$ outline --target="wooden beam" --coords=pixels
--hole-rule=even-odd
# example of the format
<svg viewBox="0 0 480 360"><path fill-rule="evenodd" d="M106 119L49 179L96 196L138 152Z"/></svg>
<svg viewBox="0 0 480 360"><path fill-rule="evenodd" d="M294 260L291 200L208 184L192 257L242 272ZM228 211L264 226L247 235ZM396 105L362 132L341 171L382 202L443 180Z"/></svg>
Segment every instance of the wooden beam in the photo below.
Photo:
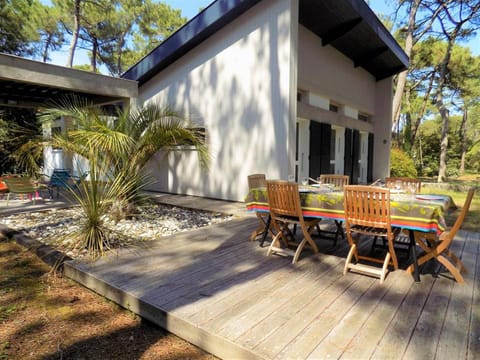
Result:
<svg viewBox="0 0 480 360"><path fill-rule="evenodd" d="M375 58L389 51L389 49L387 46L383 46L373 50L365 54L364 54L356 59L354 59L354 67L361 67L365 65Z"/></svg>
<svg viewBox="0 0 480 360"><path fill-rule="evenodd" d="M340 24L330 29L324 33L320 35L322 41L322 45L325 46L329 44L335 40L341 37L349 32L353 29L359 24L363 21L361 17L359 17Z"/></svg>

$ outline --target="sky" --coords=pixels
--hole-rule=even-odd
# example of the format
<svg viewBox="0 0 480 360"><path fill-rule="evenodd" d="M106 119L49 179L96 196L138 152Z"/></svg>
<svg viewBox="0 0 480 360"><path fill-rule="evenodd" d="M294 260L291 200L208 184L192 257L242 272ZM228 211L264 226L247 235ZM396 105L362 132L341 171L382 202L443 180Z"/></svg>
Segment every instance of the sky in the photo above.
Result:
<svg viewBox="0 0 480 360"><path fill-rule="evenodd" d="M201 8L205 8L215 0L161 0L165 3L171 6L172 8L181 10L183 16L190 19L196 15ZM392 12L391 4L393 0L370 0L368 2L373 11L378 14L380 13L390 15ZM61 50L50 54L51 59L51 63L65 66L68 52L68 44ZM88 57L85 51L81 51L77 50L75 54L74 65L86 64L90 63ZM480 55L480 35L476 35L478 36L467 45L471 47L473 54ZM48 0L42 0L42 2L47 3L50 1Z"/></svg>

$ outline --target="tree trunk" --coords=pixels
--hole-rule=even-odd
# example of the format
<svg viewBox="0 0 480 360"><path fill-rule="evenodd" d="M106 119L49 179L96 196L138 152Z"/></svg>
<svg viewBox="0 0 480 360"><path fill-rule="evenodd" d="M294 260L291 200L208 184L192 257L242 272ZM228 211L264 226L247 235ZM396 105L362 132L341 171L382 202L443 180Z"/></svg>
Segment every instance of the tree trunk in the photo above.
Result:
<svg viewBox="0 0 480 360"><path fill-rule="evenodd" d="M439 170L437 182L441 183L446 180L447 170L447 161L448 139L449 119L449 115L448 110L443 103L443 99L442 90L439 90L439 95L438 93L436 105L440 113L442 120L442 126L440 148L440 155Z"/></svg>
<svg viewBox="0 0 480 360"><path fill-rule="evenodd" d="M53 35L52 34L48 34L48 36L45 42L44 49L42 56L42 60L44 63L47 62L48 58L48 52L50 45L51 44Z"/></svg>
<svg viewBox="0 0 480 360"><path fill-rule="evenodd" d="M97 38L93 37L92 40L92 47L91 64L92 72L96 73L97 68L96 67L97 59L98 47L98 43Z"/></svg>
<svg viewBox="0 0 480 360"><path fill-rule="evenodd" d="M459 136L461 143L461 159L460 164L459 175L463 175L465 170L465 160L467 149L467 143L466 134L468 115L468 106L464 101L464 111L460 128L460 132Z"/></svg>
<svg viewBox="0 0 480 360"><path fill-rule="evenodd" d="M78 40L80 28L80 23L81 1L83 0L75 0L74 9L74 28L72 33L72 37L69 49L69 55L67 61L67 66L71 68L73 65L73 61L74 55Z"/></svg>
<svg viewBox="0 0 480 360"><path fill-rule="evenodd" d="M117 48L117 68L118 76L122 76L121 75L123 71L122 60L124 40L126 35L126 33L122 33L120 40L118 42L119 46Z"/></svg>
<svg viewBox="0 0 480 360"><path fill-rule="evenodd" d="M430 77L429 84L427 89L425 92L422 102L421 108L419 113L415 120L412 124L411 141L412 144L414 144L417 136L418 130L422 120L425 113L426 108L430 100L430 96L432 92L433 88L433 84L435 77L435 73L433 73Z"/></svg>
<svg viewBox="0 0 480 360"><path fill-rule="evenodd" d="M392 119L392 128L394 129L399 120L400 114L401 102L404 91L407 78L408 70L405 70L398 75L396 88L393 100ZM409 20L406 39L404 51L409 58L412 52L413 44L413 37L415 28L416 14L420 4L422 0L415 0L411 5L409 16Z"/></svg>

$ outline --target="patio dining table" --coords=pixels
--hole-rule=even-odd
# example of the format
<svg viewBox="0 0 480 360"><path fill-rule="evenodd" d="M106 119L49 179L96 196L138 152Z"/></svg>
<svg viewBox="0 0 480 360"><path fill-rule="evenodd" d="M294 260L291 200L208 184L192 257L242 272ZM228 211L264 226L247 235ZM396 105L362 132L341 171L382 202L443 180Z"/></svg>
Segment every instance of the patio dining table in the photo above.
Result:
<svg viewBox="0 0 480 360"><path fill-rule="evenodd" d="M433 232L439 234L444 231L446 227L444 215L447 211L455 208L455 204L450 196L434 194L416 194L392 193L390 202L391 206L391 226L398 227L409 230L411 244L415 245L414 235L414 231ZM300 198L302 207L303 215L307 217L313 217L340 221L344 221L343 199L344 195L343 191L339 191L326 187L299 186ZM245 199L247 210L261 212L269 212L267 192L265 187L251 189ZM418 266L417 266L415 246L411 246L414 266L414 279L419 282Z"/></svg>

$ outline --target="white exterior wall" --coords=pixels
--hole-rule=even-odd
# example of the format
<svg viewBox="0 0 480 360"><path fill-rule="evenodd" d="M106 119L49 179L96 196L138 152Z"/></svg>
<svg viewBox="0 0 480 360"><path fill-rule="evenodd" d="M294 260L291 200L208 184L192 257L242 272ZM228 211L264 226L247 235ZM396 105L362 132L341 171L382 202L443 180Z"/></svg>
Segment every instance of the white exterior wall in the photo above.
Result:
<svg viewBox="0 0 480 360"><path fill-rule="evenodd" d="M372 114L375 109L375 79L370 73L359 67L355 68L352 61L334 48L328 45L324 47L319 37L304 27L300 25L298 32L299 36L298 49L299 54L298 61L298 88L309 91L332 100L339 104L343 104L361 111Z"/></svg>
<svg viewBox="0 0 480 360"><path fill-rule="evenodd" d="M150 164L150 169L158 182L149 189L161 191L233 200L243 200L248 190L247 175L254 173L266 173L267 178L286 178L293 165L295 148L296 82L296 47L298 12L298 0L267 0L259 3L144 84L139 88L139 102L156 101L186 111L195 120L207 129L207 139L211 156L211 165L208 171L200 168L194 150L171 154L167 158L159 153L156 164Z"/></svg>
<svg viewBox="0 0 480 360"><path fill-rule="evenodd" d="M382 178L388 175L390 154L391 112L393 96L393 79L389 78L377 82L371 74L359 67L355 68L351 60L330 46L323 47L320 38L304 27L300 25L298 31L299 36L298 47L298 89L314 93L344 105L343 112L347 118L339 118L338 123L331 124L367 132L374 132L374 152L373 179ZM357 120L358 112L366 113L371 115L371 122L367 123Z"/></svg>
<svg viewBox="0 0 480 360"><path fill-rule="evenodd" d="M375 131L374 136L374 156L373 179L384 178L390 175L390 160L391 138L391 126L393 95L393 78L388 78L376 83L375 96L375 114L372 120L373 122Z"/></svg>

